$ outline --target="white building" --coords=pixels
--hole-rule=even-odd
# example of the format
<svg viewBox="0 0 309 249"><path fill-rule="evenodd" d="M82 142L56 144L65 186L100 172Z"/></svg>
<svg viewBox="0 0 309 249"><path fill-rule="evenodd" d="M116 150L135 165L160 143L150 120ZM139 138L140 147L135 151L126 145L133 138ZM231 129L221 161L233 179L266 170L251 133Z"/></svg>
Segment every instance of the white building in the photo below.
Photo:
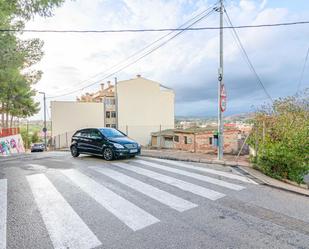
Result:
<svg viewBox="0 0 309 249"><path fill-rule="evenodd" d="M51 101L52 136L57 147L65 147L70 144L71 136L76 130L87 127L116 127L141 144L145 146L151 143L151 133L161 130L174 128L174 91L163 86L160 83L146 79L138 75L136 78L118 82L115 87L109 83L106 89L102 83L101 90L95 93L83 95L76 101L66 102L68 101Z"/></svg>

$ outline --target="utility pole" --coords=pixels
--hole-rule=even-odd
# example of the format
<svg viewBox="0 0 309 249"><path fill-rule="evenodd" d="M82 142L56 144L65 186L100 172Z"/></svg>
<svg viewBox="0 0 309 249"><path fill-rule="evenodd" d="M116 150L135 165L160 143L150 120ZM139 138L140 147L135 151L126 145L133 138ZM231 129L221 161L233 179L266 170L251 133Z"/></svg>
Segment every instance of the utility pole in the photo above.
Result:
<svg viewBox="0 0 309 249"><path fill-rule="evenodd" d="M26 134L27 132L26 141L26 148L28 151L29 147L29 122L27 118L27 120L26 123L27 121L26 126Z"/></svg>
<svg viewBox="0 0 309 249"><path fill-rule="evenodd" d="M220 58L218 74L218 153L217 158L218 156L218 160L222 160L223 156L223 128L223 121L222 102L221 96L222 90L224 86L223 79L223 0L220 0L220 9L219 7L220 15Z"/></svg>
<svg viewBox="0 0 309 249"><path fill-rule="evenodd" d="M44 141L45 151L47 151L47 134L46 119L46 97L45 92L40 92L38 93L43 94L44 106L44 126L43 130L44 134Z"/></svg>

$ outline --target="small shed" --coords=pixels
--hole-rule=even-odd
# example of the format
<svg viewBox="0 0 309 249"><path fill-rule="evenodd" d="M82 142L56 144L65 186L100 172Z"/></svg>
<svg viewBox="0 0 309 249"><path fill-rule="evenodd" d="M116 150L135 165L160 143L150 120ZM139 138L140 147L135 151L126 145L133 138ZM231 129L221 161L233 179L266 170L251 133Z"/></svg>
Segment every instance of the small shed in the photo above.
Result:
<svg viewBox="0 0 309 249"><path fill-rule="evenodd" d="M151 147L158 148L163 148L170 149L174 148L174 129L169 129L165 130L152 133L151 142Z"/></svg>

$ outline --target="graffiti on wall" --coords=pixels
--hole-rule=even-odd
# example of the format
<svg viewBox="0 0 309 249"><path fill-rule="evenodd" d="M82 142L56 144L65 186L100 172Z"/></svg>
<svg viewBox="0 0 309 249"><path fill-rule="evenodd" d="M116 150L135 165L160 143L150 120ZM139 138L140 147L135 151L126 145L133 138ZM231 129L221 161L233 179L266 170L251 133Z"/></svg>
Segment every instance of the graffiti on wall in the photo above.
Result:
<svg viewBox="0 0 309 249"><path fill-rule="evenodd" d="M21 153L25 152L24 145L23 147L23 142L22 138L20 134L16 135L14 135L0 138L0 156L7 156L12 154Z"/></svg>

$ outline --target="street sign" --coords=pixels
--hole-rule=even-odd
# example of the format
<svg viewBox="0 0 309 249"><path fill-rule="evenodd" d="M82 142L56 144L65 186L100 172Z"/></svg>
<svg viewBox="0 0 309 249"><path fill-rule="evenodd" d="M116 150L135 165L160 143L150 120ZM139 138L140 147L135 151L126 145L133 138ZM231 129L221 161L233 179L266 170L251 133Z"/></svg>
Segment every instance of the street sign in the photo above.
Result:
<svg viewBox="0 0 309 249"><path fill-rule="evenodd" d="M226 109L226 102L227 100L225 88L223 83L221 86L220 93L220 108L223 113Z"/></svg>

